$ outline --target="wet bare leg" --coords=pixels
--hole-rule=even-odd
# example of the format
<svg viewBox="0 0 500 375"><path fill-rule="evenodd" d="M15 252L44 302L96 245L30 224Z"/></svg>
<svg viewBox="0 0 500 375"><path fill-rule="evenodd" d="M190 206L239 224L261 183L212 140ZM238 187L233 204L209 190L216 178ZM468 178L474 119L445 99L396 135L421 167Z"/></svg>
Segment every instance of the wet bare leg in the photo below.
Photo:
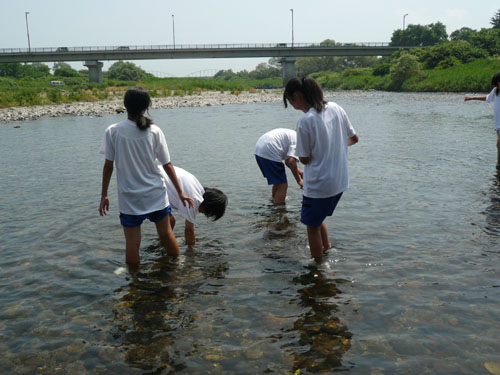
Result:
<svg viewBox="0 0 500 375"><path fill-rule="evenodd" d="M288 184L286 183L282 183L284 184L277 184L273 185L273 191L274 205L276 206L285 203L286 196Z"/></svg>
<svg viewBox="0 0 500 375"><path fill-rule="evenodd" d="M179 249L178 244L171 227L170 220L170 216L168 215L161 220L155 223L160 240L168 255L179 255Z"/></svg>
<svg viewBox="0 0 500 375"><path fill-rule="evenodd" d="M140 262L139 250L141 241L141 226L134 227L123 227L126 243L126 263L132 265L138 265Z"/></svg>
<svg viewBox="0 0 500 375"><path fill-rule="evenodd" d="M307 230L308 238L311 256L317 260L321 260L323 253L323 243L321 233L321 226L315 227L307 225Z"/></svg>
<svg viewBox="0 0 500 375"><path fill-rule="evenodd" d="M324 221L321 226L321 235L323 250L327 250L331 248L331 245L328 237L328 233L327 229L326 224Z"/></svg>

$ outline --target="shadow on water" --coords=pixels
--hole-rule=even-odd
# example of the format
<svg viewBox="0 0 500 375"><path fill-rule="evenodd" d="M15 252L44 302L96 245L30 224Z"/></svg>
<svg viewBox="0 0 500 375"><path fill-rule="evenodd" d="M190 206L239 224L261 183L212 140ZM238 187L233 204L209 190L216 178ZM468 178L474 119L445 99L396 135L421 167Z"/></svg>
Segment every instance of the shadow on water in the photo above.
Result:
<svg viewBox="0 0 500 375"><path fill-rule="evenodd" d="M293 327L285 331L288 340L295 339L282 347L293 356L293 371L320 373L346 370L350 369L342 364L342 356L350 349L352 334L336 315L338 311L338 305L334 302L341 293L337 285L345 280L328 278L323 270L318 265L308 265L305 272L292 280L296 284L302 286L298 291L298 301L292 299L291 303L296 303L307 310L293 323Z"/></svg>
<svg viewBox="0 0 500 375"><path fill-rule="evenodd" d="M500 165L497 166L495 174L491 181L491 186L488 193L490 200L490 204L485 210L486 221L485 232L490 235L496 237L500 237Z"/></svg>
<svg viewBox="0 0 500 375"><path fill-rule="evenodd" d="M185 358L197 351L197 342L188 337L183 337L183 330L189 329L196 319L196 309L191 300L195 296L203 294L216 294L218 291L207 291L203 289L212 279L223 279L228 267L218 252L201 254L189 249L184 256L176 258L165 256L140 266L138 270L131 270L130 283L114 292L120 296L115 305L112 335L124 353L125 360L131 369L142 370L144 374L174 373L186 369ZM162 254L161 244L154 244L144 250L145 253ZM177 349L182 345L182 351Z"/></svg>

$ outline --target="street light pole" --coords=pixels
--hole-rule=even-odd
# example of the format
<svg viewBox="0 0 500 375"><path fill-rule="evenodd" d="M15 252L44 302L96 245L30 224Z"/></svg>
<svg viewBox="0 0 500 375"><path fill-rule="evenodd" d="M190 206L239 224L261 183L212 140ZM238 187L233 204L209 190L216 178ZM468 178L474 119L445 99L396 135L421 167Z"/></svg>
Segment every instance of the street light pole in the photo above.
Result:
<svg viewBox="0 0 500 375"><path fill-rule="evenodd" d="M31 52L30 43L29 31L28 22L28 16L29 12L25 12L26 26L27 31L28 47L29 53Z"/></svg>
<svg viewBox="0 0 500 375"><path fill-rule="evenodd" d="M173 46L175 50L175 21L174 16L172 13L172 17L173 33Z"/></svg>
<svg viewBox="0 0 500 375"><path fill-rule="evenodd" d="M403 17L403 32L405 29L405 19L407 15L408 17L408 14L405 14Z"/></svg>
<svg viewBox="0 0 500 375"><path fill-rule="evenodd" d="M291 13L292 27L292 49L294 46L294 22L293 13L293 9L290 9Z"/></svg>

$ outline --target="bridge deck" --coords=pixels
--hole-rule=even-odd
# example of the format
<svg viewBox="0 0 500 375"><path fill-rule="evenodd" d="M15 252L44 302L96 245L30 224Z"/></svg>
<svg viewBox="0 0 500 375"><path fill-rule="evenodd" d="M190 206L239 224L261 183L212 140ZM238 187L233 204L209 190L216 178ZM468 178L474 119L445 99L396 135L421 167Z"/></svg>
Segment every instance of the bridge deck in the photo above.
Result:
<svg viewBox="0 0 500 375"><path fill-rule="evenodd" d="M333 56L376 56L389 55L402 47L393 47L386 43L347 43L331 45L326 44L304 43L238 44L211 44L177 45L114 46L100 47L51 47L26 49L18 48L0 49L0 62L42 62L65 61L103 60L171 59L222 58L273 57Z"/></svg>

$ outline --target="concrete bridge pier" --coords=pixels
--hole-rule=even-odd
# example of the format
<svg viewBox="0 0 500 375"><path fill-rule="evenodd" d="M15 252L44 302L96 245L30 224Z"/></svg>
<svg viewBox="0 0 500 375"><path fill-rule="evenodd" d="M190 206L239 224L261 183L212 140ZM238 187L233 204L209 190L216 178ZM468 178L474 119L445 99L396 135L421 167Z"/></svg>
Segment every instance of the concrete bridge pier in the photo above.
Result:
<svg viewBox="0 0 500 375"><path fill-rule="evenodd" d="M282 73L283 87L287 85L286 84L291 78L295 78L296 77L295 64L296 58L294 57L285 57L280 60L280 62L282 66Z"/></svg>
<svg viewBox="0 0 500 375"><path fill-rule="evenodd" d="M99 61L85 61L84 66L88 67L89 71L89 81L92 83L102 83L103 81L103 76L102 71L103 63Z"/></svg>

